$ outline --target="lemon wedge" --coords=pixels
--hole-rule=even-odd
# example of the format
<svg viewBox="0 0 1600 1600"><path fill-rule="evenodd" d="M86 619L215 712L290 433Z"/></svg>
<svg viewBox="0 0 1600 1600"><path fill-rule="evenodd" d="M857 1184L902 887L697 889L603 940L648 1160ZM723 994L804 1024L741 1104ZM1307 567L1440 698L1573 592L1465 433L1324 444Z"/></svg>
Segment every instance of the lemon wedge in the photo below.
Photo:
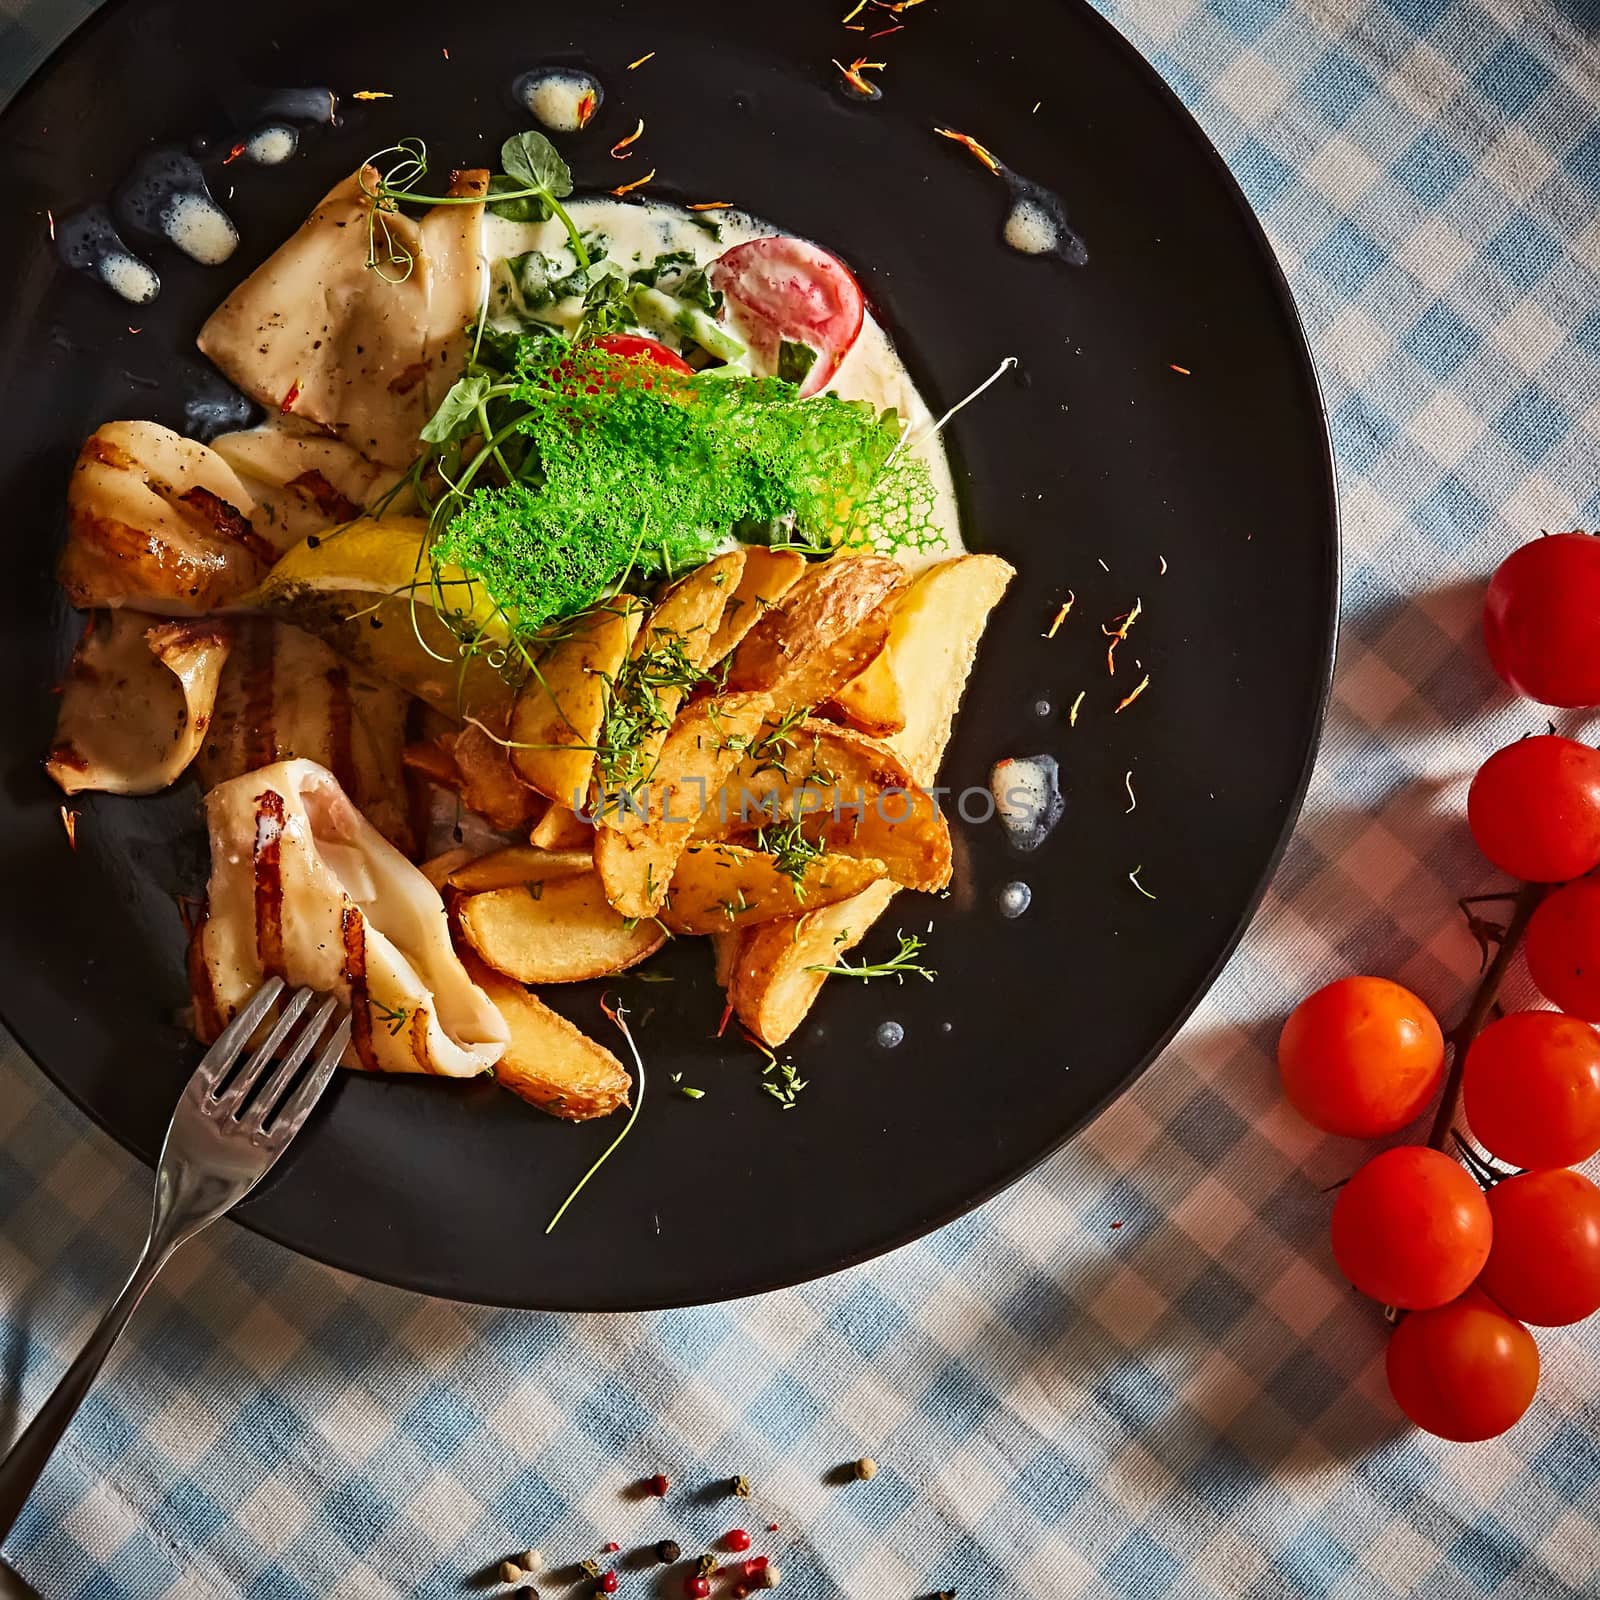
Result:
<svg viewBox="0 0 1600 1600"><path fill-rule="evenodd" d="M313 536L285 553L247 601L319 637L344 656L414 694L448 716L488 718L509 708L516 689L504 670L511 638L502 616L465 571L431 562L426 522L419 517L362 518L333 531Z"/></svg>

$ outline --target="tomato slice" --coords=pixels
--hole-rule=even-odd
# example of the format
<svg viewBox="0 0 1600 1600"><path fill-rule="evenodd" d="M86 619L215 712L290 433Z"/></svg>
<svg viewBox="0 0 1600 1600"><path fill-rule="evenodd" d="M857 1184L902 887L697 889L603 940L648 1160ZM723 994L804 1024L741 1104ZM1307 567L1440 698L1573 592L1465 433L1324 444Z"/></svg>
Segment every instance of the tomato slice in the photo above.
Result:
<svg viewBox="0 0 1600 1600"><path fill-rule="evenodd" d="M663 343L646 336L612 333L599 336L593 342L596 347L623 359L643 361L676 373L691 375L694 369L675 352Z"/></svg>
<svg viewBox="0 0 1600 1600"><path fill-rule="evenodd" d="M734 322L768 370L783 376L784 342L805 347L814 357L799 386L802 397L817 394L827 386L861 331L865 309L860 287L843 263L822 248L791 236L771 236L749 241L725 252L709 268L710 283L723 294Z"/></svg>

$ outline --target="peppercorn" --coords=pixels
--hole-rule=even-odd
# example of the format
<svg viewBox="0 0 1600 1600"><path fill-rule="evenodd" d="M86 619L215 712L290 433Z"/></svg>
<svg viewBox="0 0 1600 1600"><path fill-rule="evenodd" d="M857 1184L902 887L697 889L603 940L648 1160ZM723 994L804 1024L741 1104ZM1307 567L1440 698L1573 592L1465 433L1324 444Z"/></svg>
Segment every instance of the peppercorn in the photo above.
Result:
<svg viewBox="0 0 1600 1600"><path fill-rule="evenodd" d="M708 1579L697 1576L691 1576L685 1580L684 1593L692 1600L707 1600L711 1593L711 1587Z"/></svg>
<svg viewBox="0 0 1600 1600"><path fill-rule="evenodd" d="M750 1593L750 1590L747 1584L741 1582L735 1585L730 1592L733 1600L746 1600Z"/></svg>
<svg viewBox="0 0 1600 1600"><path fill-rule="evenodd" d="M502 1583L513 1583L519 1578L524 1575L523 1568L514 1560L507 1558L500 1564L498 1576Z"/></svg>
<svg viewBox="0 0 1600 1600"><path fill-rule="evenodd" d="M777 1588L781 1582L781 1575L777 1566L769 1562L759 1576L760 1585L768 1590Z"/></svg>
<svg viewBox="0 0 1600 1600"><path fill-rule="evenodd" d="M711 1553L704 1553L697 1561L697 1571L699 1576L708 1578L716 1573L718 1569L718 1563L715 1555Z"/></svg>
<svg viewBox="0 0 1600 1600"><path fill-rule="evenodd" d="M763 1555L748 1558L742 1565L743 1577L747 1580L758 1578L769 1564L769 1558Z"/></svg>
<svg viewBox="0 0 1600 1600"><path fill-rule="evenodd" d="M616 1593L619 1586L619 1576L615 1570L609 1570L602 1576L599 1586L599 1592L608 1595Z"/></svg>
<svg viewBox="0 0 1600 1600"><path fill-rule="evenodd" d="M731 1495L742 1498L749 1498L751 1493L750 1485L747 1478L741 1474L730 1479L728 1488Z"/></svg>
<svg viewBox="0 0 1600 1600"><path fill-rule="evenodd" d="M620 1544L615 1541L608 1541L603 1547L606 1553L615 1553L621 1550Z"/></svg>
<svg viewBox="0 0 1600 1600"><path fill-rule="evenodd" d="M669 1564L677 1562L682 1554L680 1545L673 1539L664 1539L656 1544L654 1551L657 1561L663 1564Z"/></svg>
<svg viewBox="0 0 1600 1600"><path fill-rule="evenodd" d="M514 1593L513 1600L540 1600L539 1591L533 1585L522 1585Z"/></svg>
<svg viewBox="0 0 1600 1600"><path fill-rule="evenodd" d="M875 1477L879 1469L875 1460L869 1457L863 1457L854 1464L853 1470L857 1480L866 1481Z"/></svg>
<svg viewBox="0 0 1600 1600"><path fill-rule="evenodd" d="M518 1559L522 1567L529 1573L537 1572L542 1566L543 1562L542 1552L536 1549L528 1549L522 1553Z"/></svg>
<svg viewBox="0 0 1600 1600"><path fill-rule="evenodd" d="M665 1497L670 1487L670 1481L665 1473L657 1473L647 1480L647 1487L650 1493L658 1497Z"/></svg>
<svg viewBox="0 0 1600 1600"><path fill-rule="evenodd" d="M749 1532L741 1528L730 1529L723 1537L722 1542L727 1549L736 1553L748 1550L752 1542Z"/></svg>

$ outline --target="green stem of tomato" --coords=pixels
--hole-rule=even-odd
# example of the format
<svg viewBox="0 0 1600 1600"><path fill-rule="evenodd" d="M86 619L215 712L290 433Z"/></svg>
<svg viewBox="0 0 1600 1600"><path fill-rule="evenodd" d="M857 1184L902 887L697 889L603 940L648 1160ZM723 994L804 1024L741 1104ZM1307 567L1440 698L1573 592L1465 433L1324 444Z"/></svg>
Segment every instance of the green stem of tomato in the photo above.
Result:
<svg viewBox="0 0 1600 1600"><path fill-rule="evenodd" d="M1526 883L1514 897L1514 909L1494 957L1483 974L1462 1021L1451 1034L1452 1060L1428 1142L1431 1147L1442 1150L1448 1141L1459 1110L1463 1072L1469 1047L1484 1027L1496 1001L1506 973L1522 941L1533 912L1548 891L1548 885Z"/></svg>

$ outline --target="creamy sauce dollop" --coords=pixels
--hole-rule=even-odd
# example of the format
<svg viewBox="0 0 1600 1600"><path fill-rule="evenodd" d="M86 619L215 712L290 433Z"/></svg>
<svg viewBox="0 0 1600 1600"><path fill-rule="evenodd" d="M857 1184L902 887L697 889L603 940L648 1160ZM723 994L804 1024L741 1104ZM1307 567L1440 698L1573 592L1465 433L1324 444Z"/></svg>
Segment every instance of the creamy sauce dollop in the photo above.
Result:
<svg viewBox="0 0 1600 1600"><path fill-rule="evenodd" d="M217 265L231 257L239 242L238 230L211 194L200 165L186 153L171 149L149 151L141 156L113 201L119 215L133 227L145 233L163 236L192 259L204 265Z"/></svg>
<svg viewBox="0 0 1600 1600"><path fill-rule="evenodd" d="M828 387L842 398L867 401L880 410L894 409L906 436L917 439L912 451L926 463L935 495L933 517L945 540L945 549L899 553L904 565L912 569L963 551L953 478L941 437L928 431L935 419L885 331L868 310L860 334ZM605 236L610 257L628 272L648 264L664 253L684 251L703 267L734 245L785 231L739 210L715 212L716 235L692 213L659 202L631 203L608 199L586 199L566 202L579 232L595 231ZM484 225L484 250L491 263L537 249L557 262L562 273L576 266L559 220L527 225L486 214ZM571 326L581 309L574 299L539 314L552 322Z"/></svg>
<svg viewBox="0 0 1600 1600"><path fill-rule="evenodd" d="M1065 809L1065 802L1060 790L1059 767L1055 758L1047 755L1003 759L992 768L990 786L997 812L1013 845L1021 851L1033 851L1044 843L1061 819Z"/></svg>
<svg viewBox="0 0 1600 1600"><path fill-rule="evenodd" d="M287 125L271 125L261 129L246 142L245 153L248 159L260 166L277 166L291 159L298 147L299 137L297 130Z"/></svg>
<svg viewBox="0 0 1600 1600"><path fill-rule="evenodd" d="M572 68L545 68L522 74L513 87L514 96L540 124L552 132L569 133L580 131L592 118L598 108L603 92L598 81L587 73Z"/></svg>
<svg viewBox="0 0 1600 1600"><path fill-rule="evenodd" d="M66 264L91 276L131 304L149 304L160 292L160 279L154 268L137 256L122 239L107 209L95 205L59 222L56 231L56 250Z"/></svg>

